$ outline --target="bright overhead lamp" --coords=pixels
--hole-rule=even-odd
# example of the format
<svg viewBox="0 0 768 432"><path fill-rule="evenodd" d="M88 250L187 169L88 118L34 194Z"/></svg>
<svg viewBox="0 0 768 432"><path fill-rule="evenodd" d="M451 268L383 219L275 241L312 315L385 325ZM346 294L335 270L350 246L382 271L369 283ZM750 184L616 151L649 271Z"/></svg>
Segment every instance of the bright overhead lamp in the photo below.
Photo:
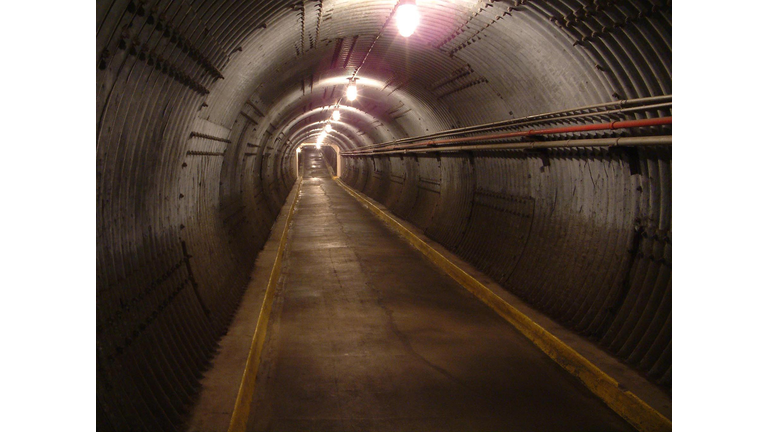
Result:
<svg viewBox="0 0 768 432"><path fill-rule="evenodd" d="M316 144L316 149L320 149L322 144L323 143L319 142Z"/></svg>
<svg viewBox="0 0 768 432"><path fill-rule="evenodd" d="M356 85L354 81L352 81L347 88L346 92L346 96L348 100L353 101L357 98L357 89Z"/></svg>
<svg viewBox="0 0 768 432"><path fill-rule="evenodd" d="M406 3L399 6L396 12L395 18L399 33L405 37L409 37L415 32L420 20L418 9L414 3Z"/></svg>
<svg viewBox="0 0 768 432"><path fill-rule="evenodd" d="M332 119L335 121L341 120L340 119L340 111L337 109L333 111L332 115Z"/></svg>
<svg viewBox="0 0 768 432"><path fill-rule="evenodd" d="M326 123L324 130L326 133L330 133L333 130L331 125L329 122L327 125Z"/></svg>

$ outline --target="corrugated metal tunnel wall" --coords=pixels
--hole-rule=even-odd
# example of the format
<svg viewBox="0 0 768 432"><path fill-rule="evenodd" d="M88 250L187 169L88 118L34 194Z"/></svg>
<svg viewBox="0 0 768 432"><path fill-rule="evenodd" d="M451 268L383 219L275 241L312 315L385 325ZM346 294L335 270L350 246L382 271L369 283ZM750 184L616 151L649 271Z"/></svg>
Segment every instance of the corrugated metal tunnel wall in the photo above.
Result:
<svg viewBox="0 0 768 432"><path fill-rule="evenodd" d="M512 292L569 327L598 341L611 352L647 373L650 379L671 387L671 155L669 150L643 150L638 156L639 171L633 173L628 156L605 151L568 150L548 153L545 163L540 155L508 152L486 152L474 155L402 156L367 158L348 158L343 179L357 189L387 206L397 215L415 224L429 236L464 258Z"/></svg>
<svg viewBox="0 0 768 432"><path fill-rule="evenodd" d="M343 150L455 128L622 99L671 94L671 2L662 0L420 1L421 26L408 40L397 35L391 20L397 1L333 1L101 0L97 2L97 406L99 430L173 430L181 427L198 391L200 379L237 306L257 254L295 180L296 146L317 136L353 73L358 73L361 98L341 106L342 118L327 137ZM343 157L344 181L382 203L536 307L571 328L591 338L665 387L671 387L671 149L591 150L574 148L543 151L509 151ZM669 115L663 111L632 114L629 119Z"/></svg>

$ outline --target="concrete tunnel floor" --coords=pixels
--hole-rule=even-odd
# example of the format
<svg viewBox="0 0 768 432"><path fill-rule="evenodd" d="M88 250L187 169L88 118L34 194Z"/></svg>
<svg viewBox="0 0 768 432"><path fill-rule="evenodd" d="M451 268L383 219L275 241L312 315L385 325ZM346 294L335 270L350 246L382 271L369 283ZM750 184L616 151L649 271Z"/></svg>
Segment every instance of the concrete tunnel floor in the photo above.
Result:
<svg viewBox="0 0 768 432"><path fill-rule="evenodd" d="M250 431L552 431L632 431L632 427L516 330L389 229L331 179L323 161L316 152L307 152L303 181L283 265L283 280L278 288L259 371L249 425Z"/></svg>

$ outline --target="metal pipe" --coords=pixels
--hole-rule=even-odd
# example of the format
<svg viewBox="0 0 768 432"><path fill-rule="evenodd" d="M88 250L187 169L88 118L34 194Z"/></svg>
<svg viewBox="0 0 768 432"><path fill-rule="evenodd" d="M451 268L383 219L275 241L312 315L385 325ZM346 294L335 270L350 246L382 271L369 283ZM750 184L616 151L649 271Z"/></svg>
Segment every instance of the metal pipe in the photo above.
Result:
<svg viewBox="0 0 768 432"><path fill-rule="evenodd" d="M475 137L456 138L454 139L470 141L475 140L482 139L487 136L473 136ZM520 136L531 135L530 131L526 131L522 132L512 132L508 134L523 134ZM582 114L584 115L567 116L569 117L558 118L558 120L569 119L577 117L582 117L588 114ZM429 145L434 142L438 143L442 141L426 141L418 144ZM614 112L605 112L600 114L611 114ZM542 134L551 133L549 132L542 132ZM587 115L595 115L593 112ZM563 131L564 134L570 131ZM568 129L570 127L563 127ZM541 130L546 130L545 128Z"/></svg>
<svg viewBox="0 0 768 432"><path fill-rule="evenodd" d="M470 126L443 131L428 135L412 138L405 138L388 142L361 147L360 150L375 147L382 147L390 144L407 143L421 139L481 131L482 130L527 124L536 121L563 119L597 115L608 115L608 114L660 109L671 107L672 95L664 95L624 100L591 105L570 109L539 114L508 120ZM618 109L599 112L592 112L568 116L567 114L583 111L599 109L618 106Z"/></svg>
<svg viewBox="0 0 768 432"><path fill-rule="evenodd" d="M395 154L443 152L468 151L482 151L516 149L535 149L581 147L585 148L594 147L600 147L605 148L619 146L626 146L633 147L637 146L672 145L672 135L664 135L662 136L627 137L584 139L574 139L547 141L478 145L447 146L434 148L403 149L378 152L356 153L341 153L345 156L373 156Z"/></svg>
<svg viewBox="0 0 768 432"><path fill-rule="evenodd" d="M481 141L525 137L537 135L541 135L595 131L654 126L672 124L672 117L666 117L647 119L624 121L617 121L605 123L571 126L545 129L532 129L525 131L512 132L479 136L426 141L405 145L384 147L387 150L396 150L416 147L435 146L464 142ZM371 151L376 153L381 152L377 149Z"/></svg>
<svg viewBox="0 0 768 432"><path fill-rule="evenodd" d="M525 121L505 126L504 129L514 127L521 127L551 121L565 121L597 116L608 116L616 114L625 114L633 112L668 109L672 106L671 102L632 108L622 108L614 110L576 114L554 118L547 118L535 120ZM390 142L376 144L360 147L359 150L366 150L386 147L395 143L410 143L427 138L436 138L460 134L452 130L432 134L418 137L408 138ZM499 127L486 127L470 130L463 133L476 133L498 129Z"/></svg>

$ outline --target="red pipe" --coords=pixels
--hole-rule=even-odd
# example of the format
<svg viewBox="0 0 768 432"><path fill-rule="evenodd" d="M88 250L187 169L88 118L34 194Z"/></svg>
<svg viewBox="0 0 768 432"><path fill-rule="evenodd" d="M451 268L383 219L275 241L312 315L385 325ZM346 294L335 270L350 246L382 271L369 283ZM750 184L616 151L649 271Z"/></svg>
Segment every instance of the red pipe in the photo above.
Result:
<svg viewBox="0 0 768 432"><path fill-rule="evenodd" d="M666 117L647 119L623 121L616 121L608 123L604 123L545 129L535 129L524 131L459 138L439 140L425 141L406 145L396 146L390 146L374 150L386 150L401 149L413 147L430 146L463 142L491 140L518 137L538 135L594 131L653 126L672 124L672 116Z"/></svg>

